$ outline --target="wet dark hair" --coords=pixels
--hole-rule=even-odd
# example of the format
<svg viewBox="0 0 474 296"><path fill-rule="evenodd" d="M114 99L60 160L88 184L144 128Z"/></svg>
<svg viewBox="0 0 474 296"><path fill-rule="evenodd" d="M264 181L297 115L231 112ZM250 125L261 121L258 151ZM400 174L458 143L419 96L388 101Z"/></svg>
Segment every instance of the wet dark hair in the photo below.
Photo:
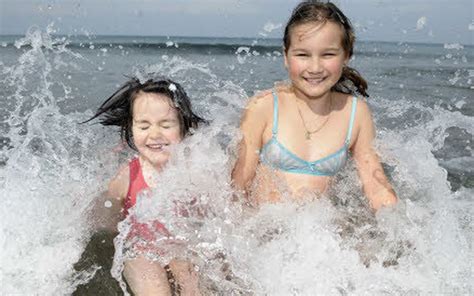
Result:
<svg viewBox="0 0 474 296"><path fill-rule="evenodd" d="M140 92L160 94L167 96L170 100L171 106L177 110L180 127L181 136L184 137L192 133L192 129L197 128L199 124L208 122L195 114L192 110L190 99L180 84L166 78L154 79L149 79L144 82L140 82L138 78L132 77L103 103L92 117L85 122L98 118L100 123L106 126L119 126L121 139L126 142L130 148L136 150L133 140L132 126L133 124L133 103Z"/></svg>
<svg viewBox="0 0 474 296"><path fill-rule="evenodd" d="M320 23L332 22L339 25L343 33L342 46L348 58L352 58L355 40L354 31L350 21L334 3L311 0L304 1L297 5L293 11L289 19L285 28L283 40L285 55L291 44L291 32L296 26L313 22ZM337 83L333 86L333 90L344 93L353 94L357 92L362 95L368 97L366 80L360 75L358 71L346 65L343 69L341 77Z"/></svg>

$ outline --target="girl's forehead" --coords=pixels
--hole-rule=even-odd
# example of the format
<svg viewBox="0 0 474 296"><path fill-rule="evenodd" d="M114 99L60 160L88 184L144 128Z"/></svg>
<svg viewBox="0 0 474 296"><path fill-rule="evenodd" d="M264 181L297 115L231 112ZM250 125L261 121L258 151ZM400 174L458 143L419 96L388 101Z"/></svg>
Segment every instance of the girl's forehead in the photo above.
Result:
<svg viewBox="0 0 474 296"><path fill-rule="evenodd" d="M342 28L337 23L330 21L312 22L307 23L299 24L293 27L290 32L291 41L291 45L298 42L303 42L307 39L314 37L318 37L322 39L321 41L333 42L335 41L340 42L342 41L343 33Z"/></svg>
<svg viewBox="0 0 474 296"><path fill-rule="evenodd" d="M154 117L177 116L177 111L175 107L174 109L173 103L169 97L163 94L141 92L137 94L137 95L133 103L133 117L136 118L151 116Z"/></svg>

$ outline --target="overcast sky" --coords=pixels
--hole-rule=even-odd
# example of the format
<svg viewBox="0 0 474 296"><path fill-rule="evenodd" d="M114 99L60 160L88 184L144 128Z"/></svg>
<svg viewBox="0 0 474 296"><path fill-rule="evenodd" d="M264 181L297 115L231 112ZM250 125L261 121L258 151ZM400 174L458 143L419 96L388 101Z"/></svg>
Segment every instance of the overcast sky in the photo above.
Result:
<svg viewBox="0 0 474 296"><path fill-rule="evenodd" d="M194 36L240 37L255 37L263 34L269 37L281 37L281 29L298 0L49 0L0 0L0 34L24 34L29 27L35 25L45 29L49 23L54 22L54 28L61 34L128 35ZM474 0L334 0L355 25L359 40L399 41L474 44Z"/></svg>

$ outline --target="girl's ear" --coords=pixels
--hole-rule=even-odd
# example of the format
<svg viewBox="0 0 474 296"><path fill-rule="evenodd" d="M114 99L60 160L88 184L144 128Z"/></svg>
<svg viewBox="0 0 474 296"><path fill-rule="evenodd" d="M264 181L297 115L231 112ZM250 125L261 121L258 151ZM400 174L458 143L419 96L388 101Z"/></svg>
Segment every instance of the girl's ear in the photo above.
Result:
<svg viewBox="0 0 474 296"><path fill-rule="evenodd" d="M288 68L288 62L287 53L285 47L283 47L284 64L284 65L287 70Z"/></svg>

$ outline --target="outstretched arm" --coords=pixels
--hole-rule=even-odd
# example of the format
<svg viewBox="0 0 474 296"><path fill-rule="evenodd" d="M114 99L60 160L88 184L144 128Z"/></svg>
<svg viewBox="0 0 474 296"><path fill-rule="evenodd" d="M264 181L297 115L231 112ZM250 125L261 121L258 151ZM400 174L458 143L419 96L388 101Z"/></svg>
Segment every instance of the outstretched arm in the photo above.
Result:
<svg viewBox="0 0 474 296"><path fill-rule="evenodd" d="M268 108L268 100L267 95L252 98L246 108L243 115L240 128L242 133L242 139L239 146L238 155L232 174L232 179L236 189L243 190L247 196L247 191L255 176L256 170L259 160L259 152L262 146L262 135L266 126L265 108Z"/></svg>
<svg viewBox="0 0 474 296"><path fill-rule="evenodd" d="M358 109L359 126L357 138L352 148L353 154L364 191L372 208L376 210L384 206L389 206L397 203L397 198L395 193L385 174L374 146L375 132L373 121L370 110L365 102L359 100Z"/></svg>

